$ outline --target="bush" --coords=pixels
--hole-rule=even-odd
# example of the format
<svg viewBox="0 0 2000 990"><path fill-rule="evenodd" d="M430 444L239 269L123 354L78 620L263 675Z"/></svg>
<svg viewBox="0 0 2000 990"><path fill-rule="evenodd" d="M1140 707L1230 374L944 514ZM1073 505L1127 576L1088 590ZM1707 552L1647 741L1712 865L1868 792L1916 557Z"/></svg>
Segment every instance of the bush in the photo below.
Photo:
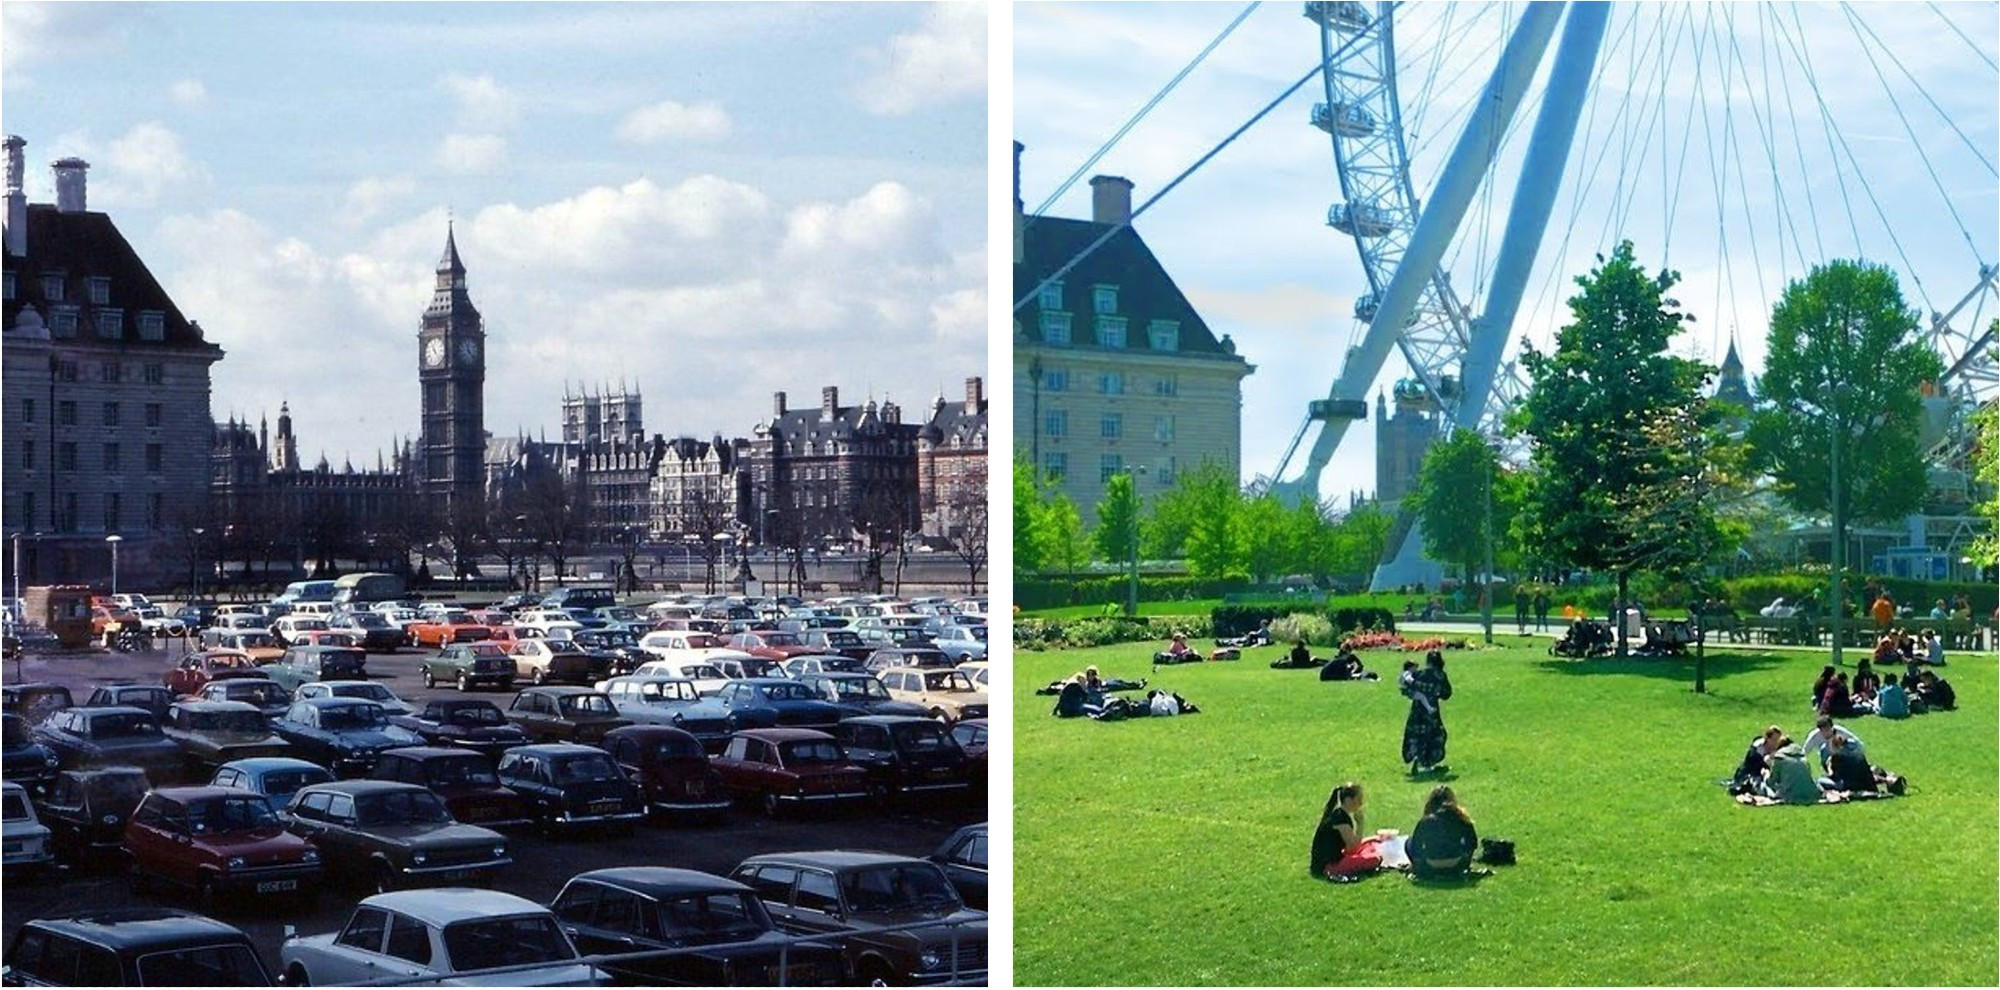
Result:
<svg viewBox="0 0 2000 990"><path fill-rule="evenodd" d="M1213 634L1219 637L1233 637L1243 635L1255 630L1266 621L1274 622L1297 611L1297 607L1281 604L1224 604L1211 610L1210 617Z"/></svg>
<svg viewBox="0 0 2000 990"><path fill-rule="evenodd" d="M1392 632L1396 629L1394 613L1385 608L1372 607L1349 607L1336 609L1331 616L1332 628L1342 633L1358 630L1376 630Z"/></svg>
<svg viewBox="0 0 2000 990"><path fill-rule="evenodd" d="M1296 612L1272 621L1271 634L1279 644L1294 643L1302 638L1310 645L1334 645L1335 638L1331 621L1324 615L1310 613Z"/></svg>
<svg viewBox="0 0 2000 990"><path fill-rule="evenodd" d="M1204 616L1142 616L1135 618L1108 616L1071 619L1025 619L1014 622L1015 647L1024 650L1071 649L1154 640L1164 644L1177 632L1185 634L1190 641L1211 637L1213 626Z"/></svg>
<svg viewBox="0 0 2000 990"><path fill-rule="evenodd" d="M1014 604L1026 611L1081 605L1124 604L1128 592L1129 577L1125 575L1079 577L1073 582L1063 578L1031 577L1017 578L1014 585ZM1140 576L1138 589L1140 601L1171 601L1216 598L1243 591L1249 584L1248 576L1232 573L1219 580L1205 581L1183 576Z"/></svg>

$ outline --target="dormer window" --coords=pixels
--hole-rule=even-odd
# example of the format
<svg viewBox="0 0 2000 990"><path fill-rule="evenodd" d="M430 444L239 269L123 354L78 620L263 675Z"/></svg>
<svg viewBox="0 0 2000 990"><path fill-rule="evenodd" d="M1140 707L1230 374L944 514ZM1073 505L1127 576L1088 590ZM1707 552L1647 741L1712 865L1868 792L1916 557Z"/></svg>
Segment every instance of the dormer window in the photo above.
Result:
<svg viewBox="0 0 2000 990"><path fill-rule="evenodd" d="M97 335L100 339L114 340L122 338L123 318L122 309L97 309L94 315Z"/></svg>
<svg viewBox="0 0 2000 990"><path fill-rule="evenodd" d="M88 279L88 288L89 300L91 304L101 306L109 304L110 296L111 281L109 277L99 276L93 276Z"/></svg>
<svg viewBox="0 0 2000 990"><path fill-rule="evenodd" d="M1180 329L1177 321L1161 320L1153 320L1148 328L1149 344L1154 351L1174 352L1179 350Z"/></svg>
<svg viewBox="0 0 2000 990"><path fill-rule="evenodd" d="M139 338L143 340L155 341L164 340L164 313L159 311L143 311L138 316L138 328Z"/></svg>
<svg viewBox="0 0 2000 990"><path fill-rule="evenodd" d="M41 279L42 293L45 300L49 302L59 302L64 301L64 278L60 275L43 275Z"/></svg>
<svg viewBox="0 0 2000 990"><path fill-rule="evenodd" d="M1127 345L1127 321L1124 317L1105 316L1099 315L1095 321L1097 342L1099 346L1109 349L1124 350Z"/></svg>
<svg viewBox="0 0 2000 990"><path fill-rule="evenodd" d="M1093 311L1098 314L1115 314L1118 310L1118 287L1114 285L1095 285L1093 289Z"/></svg>
<svg viewBox="0 0 2000 990"><path fill-rule="evenodd" d="M53 306L48 321L48 327L52 336L56 338L72 338L77 337L79 314L75 306Z"/></svg>
<svg viewBox="0 0 2000 990"><path fill-rule="evenodd" d="M1059 346L1069 346L1071 342L1071 314L1044 309L1040 316L1043 341L1048 344Z"/></svg>
<svg viewBox="0 0 2000 990"><path fill-rule="evenodd" d="M1048 283L1041 288L1039 295L1039 306L1045 310L1063 310L1063 284L1059 279Z"/></svg>

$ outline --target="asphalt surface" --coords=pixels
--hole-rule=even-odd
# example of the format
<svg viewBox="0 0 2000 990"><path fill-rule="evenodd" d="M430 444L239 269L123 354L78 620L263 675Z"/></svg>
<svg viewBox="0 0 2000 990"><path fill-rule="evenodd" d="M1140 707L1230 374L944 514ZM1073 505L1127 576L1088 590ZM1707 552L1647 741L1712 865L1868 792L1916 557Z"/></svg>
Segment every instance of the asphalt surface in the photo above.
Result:
<svg viewBox="0 0 2000 990"><path fill-rule="evenodd" d="M895 809L812 810L771 820L747 807L734 808L721 823L710 825L647 822L626 838L610 832L589 832L566 838L545 838L524 827L505 830L514 862L490 886L543 904L551 901L570 877L592 869L635 865L682 867L725 875L745 857L763 853L826 849L867 849L914 856L927 856L960 825L985 820L987 809L962 799L956 803ZM29 919L132 906L170 906L201 913L189 894L135 894L121 868L82 870L62 866L39 878L8 872L0 889L0 932L9 946L20 927ZM96 685L124 681L156 684L183 652L181 643L154 652L33 655L5 664L6 683L54 682L67 686L80 704ZM258 946L274 976L284 926L293 924L302 935L334 931L344 925L355 903L368 893L333 882L308 909L283 901L246 899L210 913L244 930ZM424 690L418 671L419 659L435 651L405 648L395 654L371 653L368 660L369 675L415 705L433 696L458 696L454 690ZM505 709L513 692L492 690L475 692Z"/></svg>

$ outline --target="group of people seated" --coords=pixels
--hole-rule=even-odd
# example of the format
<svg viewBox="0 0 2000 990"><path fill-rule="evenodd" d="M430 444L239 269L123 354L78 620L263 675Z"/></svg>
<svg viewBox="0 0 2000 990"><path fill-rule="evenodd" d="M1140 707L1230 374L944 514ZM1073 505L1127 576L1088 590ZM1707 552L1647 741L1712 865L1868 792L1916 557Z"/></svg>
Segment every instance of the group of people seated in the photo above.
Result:
<svg viewBox="0 0 2000 990"><path fill-rule="evenodd" d="M1449 786L1438 785L1425 799L1419 821L1402 846L1401 855L1385 858L1384 849L1396 840L1396 829L1383 829L1370 834L1365 827L1365 796L1360 783L1348 782L1335 788L1325 806L1312 842L1310 870L1313 876L1331 880L1349 879L1387 868L1406 869L1417 879L1453 879L1486 872L1472 868L1479 841L1473 820Z"/></svg>
<svg viewBox="0 0 2000 990"><path fill-rule="evenodd" d="M1796 743L1775 724L1753 739L1729 786L1730 793L1758 797L1785 804L1814 804L1826 800L1828 794L1838 794L1841 798L1882 793L1902 794L1906 784L1903 778L1870 763L1862 740L1831 717L1822 715L1803 745ZM1819 758L1820 774L1814 774L1807 761L1814 754Z"/></svg>
<svg viewBox="0 0 2000 990"><path fill-rule="evenodd" d="M1366 670L1355 652L1345 644L1341 645L1331 660L1314 655L1302 636L1287 654L1269 662L1272 669L1300 669L1319 668L1321 681L1359 680L1378 680L1380 675Z"/></svg>
<svg viewBox="0 0 2000 990"><path fill-rule="evenodd" d="M1891 629L1878 639L1871 658L1877 666L1886 666L1892 664L1946 666L1944 642L1942 638L1929 629L1914 635L1905 629Z"/></svg>
<svg viewBox="0 0 2000 990"><path fill-rule="evenodd" d="M1101 720L1111 720L1154 715L1197 714L1201 710L1176 693L1151 689L1141 700L1128 699L1113 692L1146 689L1146 679L1103 678L1095 665L1053 684L1037 693L1055 693L1058 698L1051 715L1064 718L1085 717Z"/></svg>
<svg viewBox="0 0 2000 990"><path fill-rule="evenodd" d="M1845 718L1876 713L1887 718L1901 718L1934 710L1955 709L1955 692L1949 682L1930 670L1920 670L1917 662L1910 663L1900 678L1892 671L1885 677L1877 673L1869 658L1859 662L1852 680L1832 665L1824 666L1812 689L1812 702L1816 713L1822 717Z"/></svg>
<svg viewBox="0 0 2000 990"><path fill-rule="evenodd" d="M1217 647L1222 648L1231 648L1240 649L1252 647L1274 645L1275 639L1270 628L1270 619L1266 618L1261 621L1258 628L1240 637L1225 637L1217 639Z"/></svg>
<svg viewBox="0 0 2000 990"><path fill-rule="evenodd" d="M1175 632L1167 648L1154 654L1153 661L1155 665L1200 662L1204 660L1217 661L1239 660L1241 656L1240 648L1220 645L1205 657L1187 643L1185 633Z"/></svg>

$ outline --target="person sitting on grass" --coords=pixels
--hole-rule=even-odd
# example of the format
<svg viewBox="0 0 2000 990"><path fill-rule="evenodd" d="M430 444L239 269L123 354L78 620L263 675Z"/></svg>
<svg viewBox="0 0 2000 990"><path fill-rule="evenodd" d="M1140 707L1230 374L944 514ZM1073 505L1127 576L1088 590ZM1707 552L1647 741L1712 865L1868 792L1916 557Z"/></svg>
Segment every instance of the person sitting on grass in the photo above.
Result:
<svg viewBox="0 0 2000 990"><path fill-rule="evenodd" d="M1840 671L1826 689L1818 709L1819 714L1838 718L1853 717L1858 713L1853 703L1846 674Z"/></svg>
<svg viewBox="0 0 2000 990"><path fill-rule="evenodd" d="M1815 732L1808 736L1802 748L1807 754L1817 753L1823 770L1827 769L1831 741L1836 737L1843 737L1865 760L1865 746L1857 736L1845 728L1837 725L1832 716L1822 714L1816 722Z"/></svg>
<svg viewBox="0 0 2000 990"><path fill-rule="evenodd" d="M1829 743L1830 756L1827 762L1827 775L1816 781L1821 790L1853 793L1871 793L1877 790L1877 780L1857 742L1850 742L1849 737L1833 736Z"/></svg>
<svg viewBox="0 0 2000 990"><path fill-rule="evenodd" d="M1932 630L1925 630L1920 641L1924 662L1934 666L1941 666L1946 665L1945 654L1945 648L1942 637Z"/></svg>
<svg viewBox="0 0 2000 990"><path fill-rule="evenodd" d="M1911 713L1908 695L1894 674L1887 678L1878 691L1875 700L1877 714L1885 718L1896 719L1907 718Z"/></svg>
<svg viewBox="0 0 2000 990"><path fill-rule="evenodd" d="M1363 809L1365 801L1361 785L1351 781L1337 786L1329 796L1313 838L1310 868L1313 876L1329 879L1355 877L1381 868L1380 836L1363 837Z"/></svg>
<svg viewBox="0 0 2000 990"><path fill-rule="evenodd" d="M1869 659L1864 658L1858 662L1856 672L1850 683L1851 698L1856 707L1872 709L1881 684L1881 679L1874 669Z"/></svg>
<svg viewBox="0 0 2000 990"><path fill-rule="evenodd" d="M1368 679L1377 679L1377 675L1371 672L1365 671L1361 662L1351 648L1344 644L1339 649L1335 657L1322 668L1320 678L1324 681Z"/></svg>
<svg viewBox="0 0 2000 990"><path fill-rule="evenodd" d="M1883 635L1878 640L1871 657L1873 664L1879 667L1889 667L1902 661L1899 638L1893 635Z"/></svg>
<svg viewBox="0 0 2000 990"><path fill-rule="evenodd" d="M1154 655L1154 663L1175 664L1185 662L1197 662L1202 658L1187 644L1185 633L1175 632L1167 649Z"/></svg>
<svg viewBox="0 0 2000 990"><path fill-rule="evenodd" d="M1061 718L1081 717L1095 714L1098 707L1090 704L1082 675L1077 675L1062 686L1056 703L1051 714Z"/></svg>
<svg viewBox="0 0 2000 990"><path fill-rule="evenodd" d="M1412 874L1419 879L1449 879L1467 876L1479 841L1473 820L1458 801L1452 788L1440 784L1430 792L1423 806L1423 814L1410 835L1407 852Z"/></svg>
<svg viewBox="0 0 2000 990"><path fill-rule="evenodd" d="M1749 793L1762 793L1770 757L1778 750L1792 742L1777 725L1771 725L1762 734L1752 739L1744 758L1729 785L1730 794Z"/></svg>
<svg viewBox="0 0 2000 990"><path fill-rule="evenodd" d="M1765 778L1764 793L1769 797L1783 804L1814 804L1821 800L1822 792L1806 763L1804 750L1796 744L1788 744L1780 748L1770 756Z"/></svg>
<svg viewBox="0 0 2000 990"><path fill-rule="evenodd" d="M1837 671L1831 664L1823 667L1812 688L1811 703L1816 711L1823 702L1828 688L1831 684Z"/></svg>
<svg viewBox="0 0 2000 990"><path fill-rule="evenodd" d="M1324 662L1313 657L1305 639L1301 637L1296 640L1294 647L1284 657L1271 661L1270 667L1274 669L1300 669L1314 667Z"/></svg>
<svg viewBox="0 0 2000 990"><path fill-rule="evenodd" d="M1918 689L1927 710L1951 710L1955 708L1955 691L1946 679L1940 678L1932 671L1927 670L1920 673Z"/></svg>
<svg viewBox="0 0 2000 990"><path fill-rule="evenodd" d="M1902 676L1900 684L1906 697L1908 706L1911 714L1924 714L1930 709L1922 694L1922 686L1918 671L1913 667Z"/></svg>

